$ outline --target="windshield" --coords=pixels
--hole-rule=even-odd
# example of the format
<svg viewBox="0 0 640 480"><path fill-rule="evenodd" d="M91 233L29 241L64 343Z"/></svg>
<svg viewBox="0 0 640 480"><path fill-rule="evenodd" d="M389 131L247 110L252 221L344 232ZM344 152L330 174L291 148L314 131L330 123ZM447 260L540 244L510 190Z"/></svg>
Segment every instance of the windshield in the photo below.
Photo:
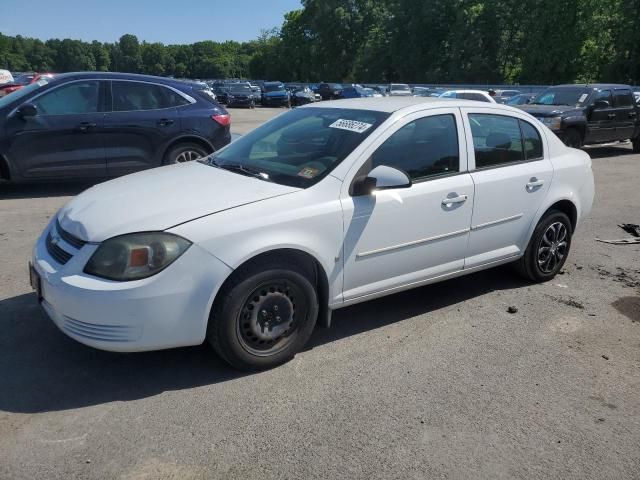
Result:
<svg viewBox="0 0 640 480"><path fill-rule="evenodd" d="M410 89L408 85L404 84L392 84L391 86L391 90L398 91L409 91Z"/></svg>
<svg viewBox="0 0 640 480"><path fill-rule="evenodd" d="M27 85L32 81L35 76L34 74L24 74L19 76L14 80L15 85L16 84L23 85Z"/></svg>
<svg viewBox="0 0 640 480"><path fill-rule="evenodd" d="M578 106L583 105L589 96L590 90L582 87L568 88L555 88L551 87L536 96L530 104L549 105L557 105Z"/></svg>
<svg viewBox="0 0 640 480"><path fill-rule="evenodd" d="M202 160L206 164L228 169L241 174L249 174L263 180L300 188L310 187L322 179L341 162L373 131L388 117L388 113L364 110L327 108L314 108L294 109L275 118L232 143L222 150Z"/></svg>
<svg viewBox="0 0 640 480"><path fill-rule="evenodd" d="M284 91L285 90L284 85L280 84L275 84L277 85L265 85L265 91L270 92L280 91Z"/></svg>
<svg viewBox="0 0 640 480"><path fill-rule="evenodd" d="M12 103L21 99L42 86L47 84L46 80L41 78L41 79L34 83L28 85L12 93L0 98L0 109Z"/></svg>
<svg viewBox="0 0 640 480"><path fill-rule="evenodd" d="M252 92L251 88L245 85L236 85L238 86L234 86L230 87L230 92L235 93L250 93Z"/></svg>

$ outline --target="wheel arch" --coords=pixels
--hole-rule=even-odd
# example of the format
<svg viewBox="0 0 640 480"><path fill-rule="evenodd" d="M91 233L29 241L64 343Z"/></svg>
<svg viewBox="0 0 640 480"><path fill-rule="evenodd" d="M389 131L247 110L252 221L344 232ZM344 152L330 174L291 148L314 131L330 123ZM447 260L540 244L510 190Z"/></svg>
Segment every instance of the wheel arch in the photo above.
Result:
<svg viewBox="0 0 640 480"><path fill-rule="evenodd" d="M163 149L162 154L160 160L164 161L165 157L170 150L176 146L182 143L195 143L199 145L205 149L209 154L215 152L215 147L209 141L202 137L198 135L192 134L184 134L174 139Z"/></svg>
<svg viewBox="0 0 640 480"><path fill-rule="evenodd" d="M331 316L331 311L329 308L329 288L328 277L325 269L319 260L309 252L295 248L273 248L256 254L246 259L235 268L222 283L216 294L210 307L210 313L213 309L216 301L218 301L220 294L235 275L241 274L251 268L254 264L263 262L270 259L275 259L285 264L288 262L295 262L303 267L316 288L318 296L319 306L318 321L324 326L330 326Z"/></svg>
<svg viewBox="0 0 640 480"><path fill-rule="evenodd" d="M578 213L576 205L570 200L566 199L561 200L557 201L548 207L544 212L540 218L544 217L549 211L553 210L557 210L562 212L566 214L570 219L573 233L576 229L578 217Z"/></svg>
<svg viewBox="0 0 640 480"><path fill-rule="evenodd" d="M12 179L11 170L9 162L5 156L1 154L0 155L0 179L6 180L9 181Z"/></svg>

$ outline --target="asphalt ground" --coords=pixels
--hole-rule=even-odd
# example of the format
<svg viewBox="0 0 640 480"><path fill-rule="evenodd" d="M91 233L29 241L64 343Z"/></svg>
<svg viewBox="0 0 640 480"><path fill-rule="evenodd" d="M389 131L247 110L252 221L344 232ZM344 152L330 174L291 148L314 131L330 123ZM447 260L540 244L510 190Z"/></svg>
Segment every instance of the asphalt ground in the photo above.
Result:
<svg viewBox="0 0 640 480"><path fill-rule="evenodd" d="M576 232L571 254L562 274L546 284L528 285L504 267L409 291L336 311L332 329L317 329L307 349L286 365L261 373L241 374L224 365L207 345L152 353L120 354L97 351L68 339L46 318L28 284L27 267L32 246L52 214L89 183L21 185L0 184L0 479L188 479L192 478L251 479L513 479L640 479L640 245L609 245L595 240L628 236L616 225L640 222L640 158L626 145L591 148L597 195L592 214ZM233 132L245 133L283 109L232 110Z"/></svg>

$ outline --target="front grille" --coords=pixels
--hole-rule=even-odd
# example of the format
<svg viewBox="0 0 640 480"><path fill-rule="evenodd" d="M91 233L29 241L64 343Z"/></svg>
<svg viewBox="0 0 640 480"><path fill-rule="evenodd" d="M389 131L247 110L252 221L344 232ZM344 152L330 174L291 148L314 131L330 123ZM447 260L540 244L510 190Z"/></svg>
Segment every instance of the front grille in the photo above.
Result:
<svg viewBox="0 0 640 480"><path fill-rule="evenodd" d="M67 263L71 259L73 255L69 253L64 250L58 245L57 241L54 241L51 232L49 232L46 239L46 248L49 254L59 263L63 265Z"/></svg>
<svg viewBox="0 0 640 480"><path fill-rule="evenodd" d="M68 243L77 249L81 249L87 242L78 238L70 233L64 230L61 226L58 220L56 220L56 229L60 237Z"/></svg>

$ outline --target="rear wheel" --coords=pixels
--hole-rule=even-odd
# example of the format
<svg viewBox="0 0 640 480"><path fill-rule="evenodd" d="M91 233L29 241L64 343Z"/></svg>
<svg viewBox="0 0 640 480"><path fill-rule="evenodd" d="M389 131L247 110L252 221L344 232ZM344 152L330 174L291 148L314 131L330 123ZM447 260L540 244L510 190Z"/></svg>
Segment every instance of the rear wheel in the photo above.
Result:
<svg viewBox="0 0 640 480"><path fill-rule="evenodd" d="M180 163L184 163L198 159L208 155L208 152L199 144L188 142L180 143L172 147L165 155L163 163L166 165Z"/></svg>
<svg viewBox="0 0 640 480"><path fill-rule="evenodd" d="M566 146L573 148L582 148L582 137L580 133L576 128L570 128L566 130L564 137L564 142Z"/></svg>
<svg viewBox="0 0 640 480"><path fill-rule="evenodd" d="M634 139L632 139L633 151L635 153L640 153L640 136L639 136Z"/></svg>
<svg viewBox="0 0 640 480"><path fill-rule="evenodd" d="M268 260L236 272L223 287L216 300L210 316L207 334L208 340L220 357L236 368L243 370L251 370L271 368L290 360L301 349L311 336L318 314L318 299L316 291L305 269L291 262Z"/></svg>
<svg viewBox="0 0 640 480"><path fill-rule="evenodd" d="M564 265L570 249L572 237L572 225L570 219L565 213L555 210L551 210L540 220L533 233L524 255L517 263L518 271L526 278L535 282L542 282L553 279Z"/></svg>

